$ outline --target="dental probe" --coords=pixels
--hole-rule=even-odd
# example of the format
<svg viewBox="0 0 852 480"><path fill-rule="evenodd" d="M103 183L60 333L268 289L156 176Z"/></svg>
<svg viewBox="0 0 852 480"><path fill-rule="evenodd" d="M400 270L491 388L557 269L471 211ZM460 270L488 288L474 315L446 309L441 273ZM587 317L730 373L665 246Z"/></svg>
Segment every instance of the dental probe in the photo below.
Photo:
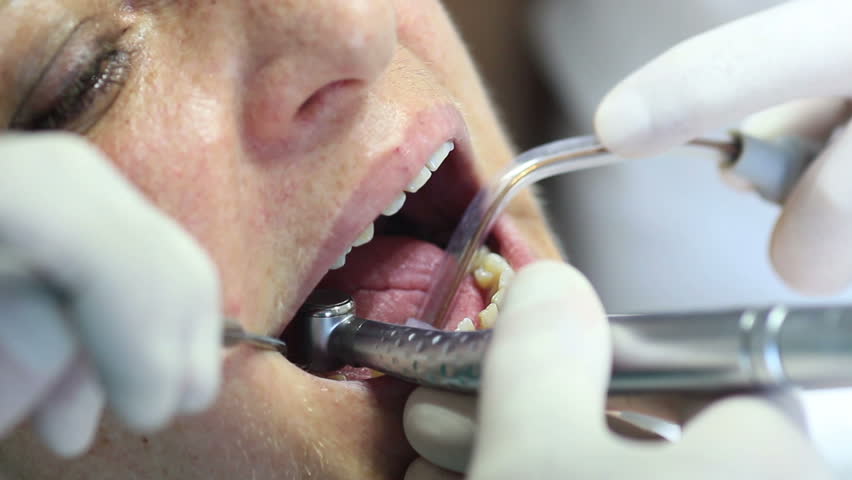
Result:
<svg viewBox="0 0 852 480"><path fill-rule="evenodd" d="M468 206L447 247L445 257L433 278L426 300L417 318L442 329L445 324L447 312L451 311L460 284L469 273L477 250L482 246L500 214L511 199L524 187L551 177L590 168L618 163L625 160L612 154L592 135L559 140L537 147L520 155L512 165L499 176L496 182L481 191ZM782 203L800 175L821 146L797 137L783 137L772 142L759 139L733 131L729 140L701 138L690 141L690 146L712 149L722 153L726 159L721 169L738 180L739 186L752 190L771 202Z"/></svg>
<svg viewBox="0 0 852 480"><path fill-rule="evenodd" d="M616 393L663 391L727 391L765 389L786 386L825 388L852 386L852 306L791 308L777 306L772 308L642 315L614 315L609 317L613 344L613 368L609 392ZM354 300L337 291L317 290L308 299L288 330L291 361L310 371L327 372L348 365L367 367L410 382L435 388L472 393L478 391L483 358L492 336L492 331L452 332L416 328L367 320L356 317Z"/></svg>
<svg viewBox="0 0 852 480"><path fill-rule="evenodd" d="M237 321L230 319L226 319L223 331L223 346L230 347L239 344L247 344L253 347L261 349L277 351L286 356L288 352L286 343L279 339L273 337L247 332Z"/></svg>

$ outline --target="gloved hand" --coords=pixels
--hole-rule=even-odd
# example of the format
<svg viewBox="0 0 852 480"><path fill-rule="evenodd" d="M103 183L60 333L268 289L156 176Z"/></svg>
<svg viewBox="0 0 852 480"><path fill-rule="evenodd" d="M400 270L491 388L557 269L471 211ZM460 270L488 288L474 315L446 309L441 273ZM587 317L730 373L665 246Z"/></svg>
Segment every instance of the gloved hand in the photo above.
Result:
<svg viewBox="0 0 852 480"><path fill-rule="evenodd" d="M468 466L470 480L581 478L585 479L705 479L750 480L792 478L814 480L831 478L824 464L800 432L772 401L756 396L741 396L721 400L696 416L686 427L679 443L671 444L639 442L622 438L608 430L603 414L611 362L610 334L601 306L589 283L571 267L557 262L541 262L521 270L511 286L486 359L478 406L474 397L420 388L413 393L406 406L403 425L409 441L423 458L416 460L409 469L405 480L450 479L462 477L438 466L461 472Z"/></svg>
<svg viewBox="0 0 852 480"><path fill-rule="evenodd" d="M683 42L626 78L607 95L596 112L596 129L601 141L614 152L628 157L655 154L713 129L728 126L750 114L764 112L746 122L744 132L765 138L785 134L796 134L816 140L826 140L834 128L849 119L849 98L852 93L852 42L848 41L852 23L852 3L847 0L792 1L729 24ZM852 203L852 169L852 131L839 135L811 166L789 196L772 238L771 255L776 271L793 287L808 293L831 293L852 283ZM763 109L780 106L768 112Z"/></svg>
<svg viewBox="0 0 852 480"><path fill-rule="evenodd" d="M61 134L0 136L0 353L0 438L30 415L36 430L51 449L64 456L81 454L91 442L105 400L129 426L139 430L159 429L177 413L196 412L212 403L220 381L221 320L218 277L213 263L188 234L144 199L98 151L79 138Z"/></svg>

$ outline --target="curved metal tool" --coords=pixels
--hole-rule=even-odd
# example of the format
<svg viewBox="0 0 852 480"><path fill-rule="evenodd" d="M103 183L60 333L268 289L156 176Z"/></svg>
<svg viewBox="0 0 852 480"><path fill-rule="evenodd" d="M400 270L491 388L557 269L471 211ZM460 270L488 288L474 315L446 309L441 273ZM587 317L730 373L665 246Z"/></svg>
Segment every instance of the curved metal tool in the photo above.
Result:
<svg viewBox="0 0 852 480"><path fill-rule="evenodd" d="M260 349L277 351L286 356L288 352L286 343L280 339L272 337L248 332L236 321L231 319L226 319L223 331L223 345L227 347L234 346L238 344L247 344Z"/></svg>

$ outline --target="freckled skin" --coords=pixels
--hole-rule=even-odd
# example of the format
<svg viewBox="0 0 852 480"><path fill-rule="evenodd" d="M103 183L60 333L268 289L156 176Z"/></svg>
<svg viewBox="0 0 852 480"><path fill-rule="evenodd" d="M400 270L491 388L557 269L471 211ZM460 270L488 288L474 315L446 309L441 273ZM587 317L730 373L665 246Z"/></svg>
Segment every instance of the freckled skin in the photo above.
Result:
<svg viewBox="0 0 852 480"><path fill-rule="evenodd" d="M293 314L323 242L352 193L370 179L387 153L398 147L409 124L418 112L445 104L460 108L471 134L477 172L483 181L496 173L513 155L463 46L439 2L432 0L305 0L129 1L124 12L114 11L117 2L101 0L35 2L39 7L15 7L0 16L0 89L15 92L9 69L30 57L36 43L54 44L48 32L67 7L79 18L97 13L140 34L130 79L107 114L87 134L146 196L199 240L217 264L222 279L225 315L237 317L251 330L271 331ZM25 424L0 445L0 477L17 478L300 479L399 479L413 454L402 436L401 409L406 390L379 398L363 387L317 379L295 368L278 355L237 349L225 357L223 389L214 407L200 416L182 418L164 432L142 435L128 433L107 414L91 452L76 460L63 462L46 453ZM557 255L538 208L525 196L509 212L539 257ZM313 93L331 82L350 79L338 96L328 98L333 111L300 117L300 109ZM10 117L13 103L0 98L1 118Z"/></svg>

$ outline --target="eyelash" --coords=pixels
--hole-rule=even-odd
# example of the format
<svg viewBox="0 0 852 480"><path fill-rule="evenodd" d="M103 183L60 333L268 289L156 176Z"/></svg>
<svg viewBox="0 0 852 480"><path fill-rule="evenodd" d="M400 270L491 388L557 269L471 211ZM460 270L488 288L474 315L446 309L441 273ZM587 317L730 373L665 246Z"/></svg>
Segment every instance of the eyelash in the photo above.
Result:
<svg viewBox="0 0 852 480"><path fill-rule="evenodd" d="M117 90L123 86L127 79L131 65L130 58L130 53L119 49L112 48L105 50L100 54L67 86L61 92L51 106L36 115L19 128L26 130L49 130L68 129L99 101L110 101L103 107L104 111L113 102L108 98L112 91L112 101L117 95ZM84 130L92 125L76 126Z"/></svg>

